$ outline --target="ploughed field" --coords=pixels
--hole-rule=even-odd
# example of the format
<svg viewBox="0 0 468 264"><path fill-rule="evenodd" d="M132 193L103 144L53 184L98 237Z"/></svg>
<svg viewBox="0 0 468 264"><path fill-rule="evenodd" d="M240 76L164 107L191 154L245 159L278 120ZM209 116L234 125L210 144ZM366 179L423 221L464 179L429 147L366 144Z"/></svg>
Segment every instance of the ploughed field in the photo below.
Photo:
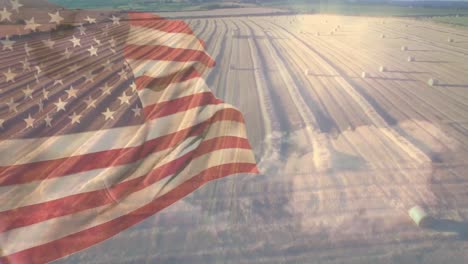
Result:
<svg viewBox="0 0 468 264"><path fill-rule="evenodd" d="M188 19L196 34L206 41L208 52L217 60L217 66L206 74L207 82L217 96L239 108L244 114L251 143L263 175L239 175L212 182L154 217L102 244L66 259L73 262L144 261L163 263L440 263L463 263L467 257L468 217L468 29L409 19L303 15L299 16L264 16ZM416 228L406 211L416 205L423 206L439 223L431 229Z"/></svg>

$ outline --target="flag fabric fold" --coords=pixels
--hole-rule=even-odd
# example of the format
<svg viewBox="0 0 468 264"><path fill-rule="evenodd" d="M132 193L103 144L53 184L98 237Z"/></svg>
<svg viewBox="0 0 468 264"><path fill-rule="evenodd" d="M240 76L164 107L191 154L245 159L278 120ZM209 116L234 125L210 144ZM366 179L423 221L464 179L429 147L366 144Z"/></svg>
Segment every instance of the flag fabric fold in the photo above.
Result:
<svg viewBox="0 0 468 264"><path fill-rule="evenodd" d="M45 263L64 257L103 241L149 217L187 195L211 180L238 173L257 173L256 163L245 132L244 119L238 110L215 97L203 79L203 73L216 64L206 52L204 42L197 38L188 25L182 21L165 19L154 14L93 11L76 12L51 5L44 8L29 7L26 2L1 0L5 6L0 18L0 157L0 263Z"/></svg>

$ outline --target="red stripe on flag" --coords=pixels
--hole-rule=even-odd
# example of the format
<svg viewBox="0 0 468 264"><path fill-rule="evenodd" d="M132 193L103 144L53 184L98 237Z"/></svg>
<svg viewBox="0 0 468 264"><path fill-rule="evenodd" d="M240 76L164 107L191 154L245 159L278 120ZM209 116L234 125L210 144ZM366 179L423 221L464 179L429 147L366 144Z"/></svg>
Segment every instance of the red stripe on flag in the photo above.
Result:
<svg viewBox="0 0 468 264"><path fill-rule="evenodd" d="M131 44L124 47L124 55L126 59L153 60L173 61L182 62L196 61L202 63L208 67L215 67L215 61L204 51L194 50L190 49L176 48L172 48L167 46L157 45L154 46L150 45L145 46L135 45Z"/></svg>
<svg viewBox="0 0 468 264"><path fill-rule="evenodd" d="M233 148L246 149L251 149L250 145L247 139L238 137L226 136L203 141L195 150L189 152L183 156L159 167L153 169L146 174L134 179L116 184L108 188L90 192L72 195L56 200L14 209L8 211L0 212L0 232L33 224L53 218L75 213L88 209L109 204L126 197L133 193L143 189L160 180L177 172L187 164L187 162L200 156L216 150Z"/></svg>
<svg viewBox="0 0 468 264"><path fill-rule="evenodd" d="M169 101L147 106L143 110L147 119L149 120L158 118L180 112L186 111L192 108L201 106L214 105L219 104L224 102L220 99L216 98L211 92L204 92L179 98Z"/></svg>
<svg viewBox="0 0 468 264"><path fill-rule="evenodd" d="M128 12L128 15L129 19L136 20L148 20L153 19L158 20L158 19L162 20L166 20L160 16L157 15L153 13L141 12Z"/></svg>
<svg viewBox="0 0 468 264"><path fill-rule="evenodd" d="M184 70L173 74L162 77L156 78L144 75L136 78L135 82L138 90L141 90L146 88L150 88L159 87L155 90L162 90L171 83L175 83L187 81L191 79L201 77L201 76L195 68L191 67Z"/></svg>
<svg viewBox="0 0 468 264"><path fill-rule="evenodd" d="M143 158L156 151L159 151L174 146L188 136L198 135L204 131L206 127L215 122L225 120L231 120L241 122L245 122L240 112L234 109L224 109L217 112L209 119L192 127L182 130L145 142L141 145L136 147L110 150L58 159L18 165L4 166L0 167L0 186L19 184L50 178L59 177L66 175L90 170L131 163Z"/></svg>
<svg viewBox="0 0 468 264"><path fill-rule="evenodd" d="M159 211L176 202L194 191L209 181L227 176L231 174L242 173L259 173L255 164L247 163L230 163L206 169L202 172L161 197L154 200L150 203L128 214L105 223L73 234L57 240L31 248L6 256L0 258L0 263L43 263L52 261L84 249L103 241L136 224Z"/></svg>

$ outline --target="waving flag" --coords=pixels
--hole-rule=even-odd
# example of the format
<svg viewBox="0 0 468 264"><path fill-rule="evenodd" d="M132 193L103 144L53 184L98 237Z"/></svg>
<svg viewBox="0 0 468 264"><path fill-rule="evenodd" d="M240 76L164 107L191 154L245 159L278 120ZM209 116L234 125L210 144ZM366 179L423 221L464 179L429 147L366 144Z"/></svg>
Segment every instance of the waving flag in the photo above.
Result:
<svg viewBox="0 0 468 264"><path fill-rule="evenodd" d="M65 10L47 3L31 2L43 7L31 7L16 0L4 1L0 2L0 220L0 263L41 263L55 260L94 245L145 219L180 199L210 180L238 173L257 173L255 160L245 133L243 117L239 111L215 97L205 83L201 73L214 66L214 62L204 50L204 43L195 36L187 24L181 21L169 20L148 13L119 13Z"/></svg>

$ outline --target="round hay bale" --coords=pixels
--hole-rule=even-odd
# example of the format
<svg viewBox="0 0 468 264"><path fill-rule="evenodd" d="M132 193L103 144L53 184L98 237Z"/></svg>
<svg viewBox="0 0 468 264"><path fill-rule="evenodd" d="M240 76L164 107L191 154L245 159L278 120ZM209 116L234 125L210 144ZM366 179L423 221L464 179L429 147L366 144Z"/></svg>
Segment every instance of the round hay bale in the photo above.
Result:
<svg viewBox="0 0 468 264"><path fill-rule="evenodd" d="M320 36L320 32L316 32L316 36Z"/></svg>
<svg viewBox="0 0 468 264"><path fill-rule="evenodd" d="M368 73L364 71L361 73L361 77L363 78L367 78L368 77Z"/></svg>
<svg viewBox="0 0 468 264"><path fill-rule="evenodd" d="M305 75L310 75L311 74L311 70L309 69L305 69L304 71Z"/></svg>
<svg viewBox="0 0 468 264"><path fill-rule="evenodd" d="M415 223L417 226L422 227L427 227L430 223L431 218L429 215L422 207L418 206L415 206L410 209L409 209L408 213L410 217Z"/></svg>
<svg viewBox="0 0 468 264"><path fill-rule="evenodd" d="M412 56L409 56L407 59L408 62L414 62L415 60L416 59Z"/></svg>
<svg viewBox="0 0 468 264"><path fill-rule="evenodd" d="M383 39L386 37L385 34L381 34L380 37Z"/></svg>
<svg viewBox="0 0 468 264"><path fill-rule="evenodd" d="M379 69L380 72L385 72L386 71L386 67L384 66L380 66Z"/></svg>
<svg viewBox="0 0 468 264"><path fill-rule="evenodd" d="M405 46L402 46L401 49L401 51L406 51L409 49Z"/></svg>
<svg viewBox="0 0 468 264"><path fill-rule="evenodd" d="M450 43L454 41L452 38L449 38L446 40Z"/></svg>
<svg viewBox="0 0 468 264"><path fill-rule="evenodd" d="M430 78L432 79L429 79L427 83L428 83L429 86L434 86L438 85L438 80L436 79Z"/></svg>

